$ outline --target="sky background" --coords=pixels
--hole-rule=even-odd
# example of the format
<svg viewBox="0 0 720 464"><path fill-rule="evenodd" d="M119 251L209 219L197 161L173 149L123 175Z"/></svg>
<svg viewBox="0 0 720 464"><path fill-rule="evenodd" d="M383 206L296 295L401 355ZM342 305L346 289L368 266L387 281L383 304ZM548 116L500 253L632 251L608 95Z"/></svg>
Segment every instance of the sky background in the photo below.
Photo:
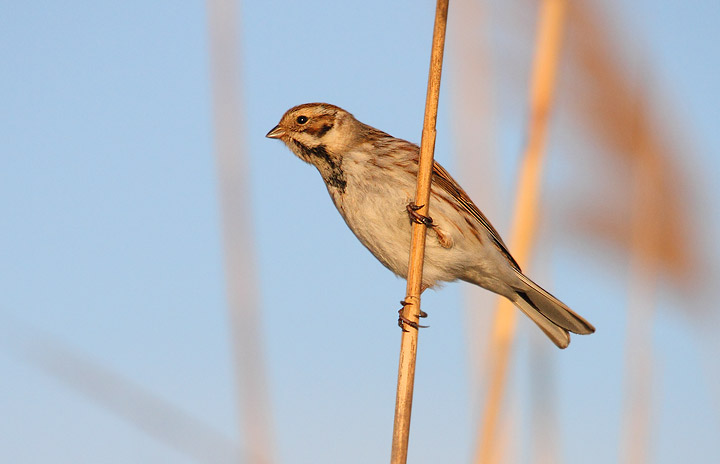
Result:
<svg viewBox="0 0 720 464"><path fill-rule="evenodd" d="M206 3L155 1L94 2L0 2L0 456L0 461L18 463L212 462L232 462L235 447L242 448L226 304L220 214L214 150ZM381 266L354 237L335 210L316 171L293 156L281 143L264 137L288 108L304 102L325 101L344 107L362 121L401 138L419 143L435 2L267 2L244 2L240 9L244 128L252 216L245 219L255 238L248 261L257 273L276 459L283 463L384 462L389 457L400 337L395 318L406 285ZM708 268L690 297L664 284L656 295L657 316L653 328L651 462L704 461L720 452L720 378L717 306L720 161L720 51L720 3L705 0L672 5L641 0L630 3L597 2L623 49L628 70L642 62L650 70L639 86L655 96L657 120L672 122L684 146L675 161L689 185L688 228ZM576 337L565 352L549 347L549 393L536 383L538 330L522 319L504 427L514 434L507 462L533 462L532 398L541 390L555 414L551 429L562 462L605 463L619 459L629 273L625 252L564 230L557 217L568 197L599 182L588 159L574 154L600 152L596 142L573 129L572 86L562 79L551 130L543 198L547 214L530 274L598 327L593 337ZM478 155L493 159L482 172L458 172L456 103L460 49L470 46L454 34L460 1L451 3L435 157L463 182L490 183L495 195L474 199L507 238L517 161L523 147L527 115L527 85L534 13L529 1L508 7L495 2L481 3L492 68L477 77L477 87L491 74L494 107L477 110L493 116L493 141L478 136ZM469 462L473 450L480 392L471 346L481 345L486 332L476 331L464 303L470 298L466 284L449 284L422 297L430 326L420 337L409 461L414 463Z"/></svg>

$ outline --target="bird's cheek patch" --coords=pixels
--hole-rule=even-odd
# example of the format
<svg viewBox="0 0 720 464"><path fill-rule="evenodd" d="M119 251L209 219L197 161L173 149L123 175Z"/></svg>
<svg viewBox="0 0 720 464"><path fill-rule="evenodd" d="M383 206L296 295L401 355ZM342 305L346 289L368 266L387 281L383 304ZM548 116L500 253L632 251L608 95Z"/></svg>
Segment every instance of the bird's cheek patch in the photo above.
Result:
<svg viewBox="0 0 720 464"><path fill-rule="evenodd" d="M329 131L333 128L333 124L325 124L320 127L313 130L316 137L321 138ZM308 129L309 133L310 129Z"/></svg>

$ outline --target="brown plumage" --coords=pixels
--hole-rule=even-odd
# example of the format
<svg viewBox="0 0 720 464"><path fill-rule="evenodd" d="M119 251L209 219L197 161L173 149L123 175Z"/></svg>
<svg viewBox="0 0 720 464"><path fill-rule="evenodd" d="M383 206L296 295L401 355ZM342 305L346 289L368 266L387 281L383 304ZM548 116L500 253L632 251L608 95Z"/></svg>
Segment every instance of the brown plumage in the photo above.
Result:
<svg viewBox="0 0 720 464"><path fill-rule="evenodd" d="M406 278L409 258L411 219L408 215L415 191L419 147L402 139L398 139L356 120L351 114L336 106L323 103L309 103L289 109L266 137L280 139L300 158L318 169L338 210L351 230L379 261L399 276ZM594 327L523 274L498 233L461 187L440 164L434 163L429 209L432 222L428 228L423 273L423 289L445 281L463 280L480 286L508 298L537 324L558 347L565 348L570 342L569 332L587 334L594 332Z"/></svg>

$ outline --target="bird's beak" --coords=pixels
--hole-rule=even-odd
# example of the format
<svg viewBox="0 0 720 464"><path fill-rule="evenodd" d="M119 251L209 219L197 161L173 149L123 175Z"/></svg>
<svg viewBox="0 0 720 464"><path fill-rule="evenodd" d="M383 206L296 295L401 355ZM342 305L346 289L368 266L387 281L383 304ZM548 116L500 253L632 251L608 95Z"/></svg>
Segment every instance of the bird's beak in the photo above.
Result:
<svg viewBox="0 0 720 464"><path fill-rule="evenodd" d="M267 138L273 138L278 139L285 135L285 133L284 129L279 126L281 125L276 125L273 129L269 131L266 135Z"/></svg>

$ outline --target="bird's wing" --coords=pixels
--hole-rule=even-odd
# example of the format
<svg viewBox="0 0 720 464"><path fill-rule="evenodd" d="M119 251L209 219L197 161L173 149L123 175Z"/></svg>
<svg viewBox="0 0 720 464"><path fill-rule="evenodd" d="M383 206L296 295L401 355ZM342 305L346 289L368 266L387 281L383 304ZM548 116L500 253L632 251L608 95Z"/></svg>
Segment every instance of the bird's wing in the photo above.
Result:
<svg viewBox="0 0 720 464"><path fill-rule="evenodd" d="M516 270L520 271L520 267L508 250L497 231L460 186L440 164L434 161L433 170L433 184L450 194L455 200L457 204L479 221L482 226L487 230L495 246L499 249Z"/></svg>

